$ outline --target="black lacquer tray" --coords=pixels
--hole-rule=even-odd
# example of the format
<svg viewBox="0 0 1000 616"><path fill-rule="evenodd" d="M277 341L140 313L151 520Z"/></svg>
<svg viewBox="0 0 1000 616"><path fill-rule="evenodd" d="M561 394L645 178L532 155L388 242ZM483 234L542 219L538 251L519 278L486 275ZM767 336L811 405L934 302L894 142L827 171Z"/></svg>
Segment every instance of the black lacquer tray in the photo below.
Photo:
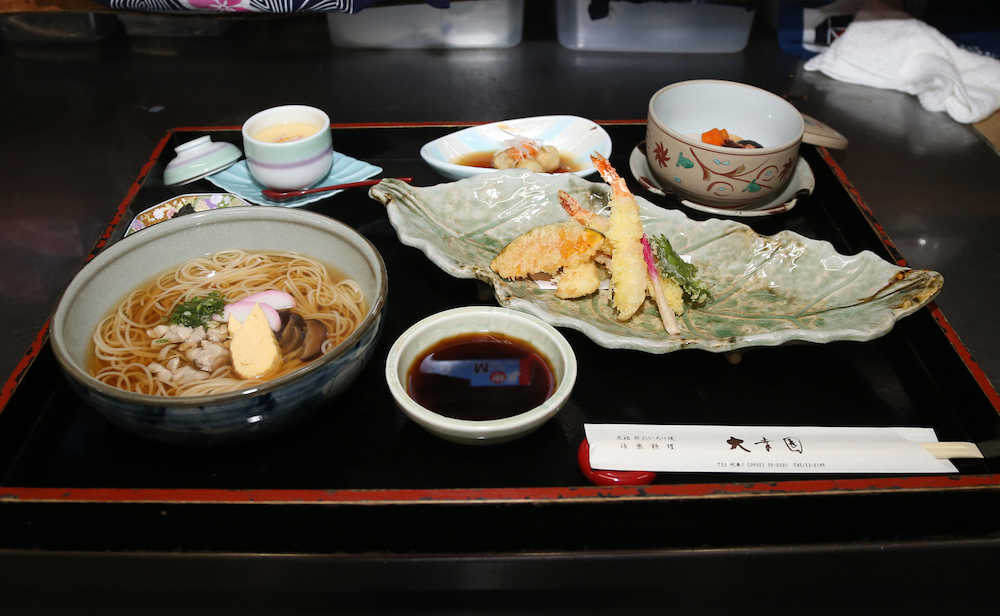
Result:
<svg viewBox="0 0 1000 616"><path fill-rule="evenodd" d="M3 550L25 550L328 554L385 557L558 554L568 556L614 551L731 549L765 546L839 545L874 541L970 540L993 535L1000 526L982 512L1000 495L1000 461L956 460L960 473L949 476L882 476L661 474L653 485L600 487L589 484L576 465L585 422L907 426L933 427L941 440L982 442L1000 437L999 397L934 303L899 322L890 334L869 343L800 344L746 350L737 366L717 354L686 350L662 356L601 348L577 331L563 330L579 358L579 379L568 407L536 433L509 444L478 448L449 444L424 432L395 409L382 375L387 348L406 327L429 314L461 305L496 304L489 289L478 281L454 279L398 240L382 205L369 198L365 189L356 189L304 206L347 223L373 242L385 259L390 280L385 327L374 358L354 386L322 414L289 433L252 443L209 449L182 448L146 441L117 429L79 401L67 387L42 332L4 388L0 416L0 524ZM869 250L901 265L906 263L828 152L805 145L802 150L816 177L816 191L791 211L770 217L740 219L764 235L786 229L831 242L840 253ZM336 149L384 168L384 177L413 176L416 186L443 182L418 156L419 145L457 129L455 124L366 124L333 126ZM162 172L176 145L204 133L239 144L239 127L185 127L170 131L158 145L95 248L95 253L119 239L136 213L177 194L222 191L206 180L173 189L162 186ZM636 193L669 208L683 205L644 191L628 172L627 153L645 137L643 122L604 122L615 144L612 160ZM683 209L694 220L710 215ZM637 386L637 374L656 386Z"/></svg>

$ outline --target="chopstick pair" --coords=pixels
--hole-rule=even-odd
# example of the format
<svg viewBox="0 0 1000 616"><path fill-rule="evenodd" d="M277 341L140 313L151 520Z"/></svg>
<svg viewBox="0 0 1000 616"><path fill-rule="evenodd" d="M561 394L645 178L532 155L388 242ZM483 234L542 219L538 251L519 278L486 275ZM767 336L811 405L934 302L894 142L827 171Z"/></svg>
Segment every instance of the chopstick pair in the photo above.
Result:
<svg viewBox="0 0 1000 616"><path fill-rule="evenodd" d="M941 459L971 458L978 459L1000 457L1000 440L989 440L978 444L970 442L941 442L921 443L922 446L936 458Z"/></svg>

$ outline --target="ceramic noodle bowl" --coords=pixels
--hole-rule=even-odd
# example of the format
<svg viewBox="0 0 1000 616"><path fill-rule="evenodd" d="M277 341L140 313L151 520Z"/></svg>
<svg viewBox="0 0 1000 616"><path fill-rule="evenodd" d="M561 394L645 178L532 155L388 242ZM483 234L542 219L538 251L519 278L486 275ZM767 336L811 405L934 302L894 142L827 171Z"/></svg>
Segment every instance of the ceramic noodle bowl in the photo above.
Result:
<svg viewBox="0 0 1000 616"><path fill-rule="evenodd" d="M299 105L287 105L261 111L247 120L242 127L244 151L249 171L255 180L263 186L277 190L292 190L310 187L329 173L333 162L333 152L329 117L321 110L311 107ZM282 132L283 127L290 130Z"/></svg>
<svg viewBox="0 0 1000 616"><path fill-rule="evenodd" d="M338 413L337 397L354 383L374 350L381 330L388 283L384 262L373 245L347 225L319 214L282 208L246 207L204 211L164 221L114 244L91 261L74 277L61 299L52 320L50 335L53 351L71 386L84 402L104 415L110 422L130 432L165 442L202 446L269 435L303 421L316 413ZM150 282L157 275L196 258L231 249L266 252L294 252L323 263L356 282L365 298L366 311L353 332L328 352L293 371L224 393L172 396L135 393L106 384L92 375L90 368L92 337L99 322L130 292Z"/></svg>
<svg viewBox="0 0 1000 616"><path fill-rule="evenodd" d="M803 133L803 117L793 106L775 94L742 83L708 80L678 82L660 89L650 98L647 121L646 154L650 169L664 188L698 204L729 209L742 208L766 202L780 194L793 176ZM701 134L714 128L724 129L741 139L755 141L764 147L757 149L743 149L702 143Z"/></svg>

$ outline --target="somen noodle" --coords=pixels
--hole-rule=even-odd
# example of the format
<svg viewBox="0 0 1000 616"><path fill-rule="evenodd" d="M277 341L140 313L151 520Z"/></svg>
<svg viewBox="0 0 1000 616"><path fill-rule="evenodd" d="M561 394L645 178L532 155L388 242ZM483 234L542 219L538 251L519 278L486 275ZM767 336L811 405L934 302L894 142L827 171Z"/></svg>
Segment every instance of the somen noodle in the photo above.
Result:
<svg viewBox="0 0 1000 616"><path fill-rule="evenodd" d="M252 387L260 384L261 379L242 379L234 371L229 362L213 370L207 378L179 385L156 377L150 364L167 362L173 357L184 357L176 344L151 345L150 329L165 324L174 306L213 291L219 291L228 303L261 291L274 289L286 292L295 298L295 312L304 319L312 319L322 322L328 332L320 351L326 353L351 334L363 320L367 307L362 291L355 281L338 276L322 263L298 254L286 252L252 252L228 250L205 257L193 259L156 277L153 281L129 293L98 325L93 336L92 374L106 384L133 392L156 395L206 395ZM299 359L300 350L296 348L282 354L280 371L266 377L272 378L291 372L308 363Z"/></svg>

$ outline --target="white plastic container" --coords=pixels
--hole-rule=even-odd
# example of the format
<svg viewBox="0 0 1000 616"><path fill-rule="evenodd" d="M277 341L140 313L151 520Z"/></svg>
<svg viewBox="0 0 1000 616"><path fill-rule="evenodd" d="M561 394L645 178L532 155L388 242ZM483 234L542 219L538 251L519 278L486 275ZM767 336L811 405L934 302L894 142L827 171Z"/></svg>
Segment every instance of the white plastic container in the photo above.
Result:
<svg viewBox="0 0 1000 616"><path fill-rule="evenodd" d="M609 15L593 21L588 14L589 0L557 0L557 30L559 43L570 49L593 51L701 53L732 53L741 51L747 44L755 12L745 7L694 1L689 3L669 2L654 2L636 3L621 1L610 2Z"/></svg>
<svg viewBox="0 0 1000 616"><path fill-rule="evenodd" d="M330 37L333 44L339 47L408 49L439 48L499 48L517 46L522 40L524 0L468 0L451 2L449 9L439 9L426 4L421 4L375 7L363 10L356 14L328 13L327 18Z"/></svg>

